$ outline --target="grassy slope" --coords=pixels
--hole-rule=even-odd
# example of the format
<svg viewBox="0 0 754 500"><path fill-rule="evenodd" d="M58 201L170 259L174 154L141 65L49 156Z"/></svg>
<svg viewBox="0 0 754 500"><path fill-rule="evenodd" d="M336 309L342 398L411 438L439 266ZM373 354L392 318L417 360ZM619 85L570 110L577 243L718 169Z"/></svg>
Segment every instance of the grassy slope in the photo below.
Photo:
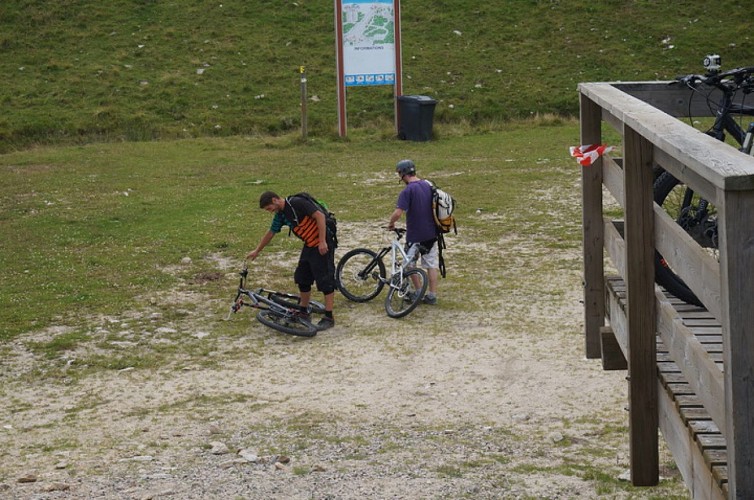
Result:
<svg viewBox="0 0 754 500"><path fill-rule="evenodd" d="M242 0L212 1L97 0L41 1L4 0L0 5L0 152L40 142L172 138L281 132L299 127L299 86L297 70L301 64L308 68L309 95L320 99L309 103L311 134L333 135L336 125L332 2L269 0L250 2ZM402 4L405 93L433 95L440 101L435 115L438 123L470 122L474 127L535 113L577 114L576 84L583 81L663 79L699 70L702 56L713 51L722 54L725 68L752 63L754 52L749 30L750 6L734 0L661 2L648 0L592 2L587 0L478 2L455 0L413 0ZM349 125L380 128L389 136L392 119L391 87L376 87L349 91Z"/></svg>

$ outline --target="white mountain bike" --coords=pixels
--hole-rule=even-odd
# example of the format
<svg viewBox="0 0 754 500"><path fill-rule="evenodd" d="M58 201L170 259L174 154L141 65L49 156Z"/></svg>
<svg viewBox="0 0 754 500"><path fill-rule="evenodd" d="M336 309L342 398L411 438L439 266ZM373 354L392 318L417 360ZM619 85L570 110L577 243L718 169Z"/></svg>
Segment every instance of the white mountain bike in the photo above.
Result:
<svg viewBox="0 0 754 500"><path fill-rule="evenodd" d="M337 265L336 274L339 289L345 297L356 302L366 302L376 297L387 284L388 292L385 302L386 313L393 318L399 318L405 316L415 309L422 300L428 286L428 276L426 271L415 266L421 250L419 242L412 245L405 251L401 240L406 231L402 228L391 229L396 235L389 245L382 248L378 252L365 248L352 249L342 257ZM391 272L389 278L383 259L389 252L391 256Z"/></svg>

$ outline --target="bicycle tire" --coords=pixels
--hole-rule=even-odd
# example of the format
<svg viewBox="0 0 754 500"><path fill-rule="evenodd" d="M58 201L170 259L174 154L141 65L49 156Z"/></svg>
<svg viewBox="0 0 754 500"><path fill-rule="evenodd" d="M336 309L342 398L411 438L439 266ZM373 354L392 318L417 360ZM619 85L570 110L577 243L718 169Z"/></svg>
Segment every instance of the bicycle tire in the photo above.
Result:
<svg viewBox="0 0 754 500"><path fill-rule="evenodd" d="M303 337L311 337L315 336L318 330L316 326L310 322L300 317L288 317L282 316L270 310L260 310L256 317L258 321L267 326L283 333Z"/></svg>
<svg viewBox="0 0 754 500"><path fill-rule="evenodd" d="M678 222L682 213L693 207L693 197L689 196L688 188L668 172L664 172L654 183L654 201L665 209L674 220ZM684 302L694 305L703 306L700 300L686 284L672 269L659 252L655 251L655 281L673 295ZM681 203L673 200L681 199Z"/></svg>
<svg viewBox="0 0 754 500"><path fill-rule="evenodd" d="M398 279L392 279L385 302L385 309L388 316L392 318L400 318L406 316L416 308L423 298L428 286L428 275L423 269L415 268L404 272L402 283L398 286ZM415 290L412 276L417 276L420 281L420 286ZM394 278L399 278L399 275L395 275ZM396 281L395 285L392 281Z"/></svg>
<svg viewBox="0 0 754 500"><path fill-rule="evenodd" d="M296 295L280 292L271 292L269 295L270 300L278 304L291 308L295 308L299 307L300 301L300 297ZM309 313L322 314L325 312L325 305L319 301L310 300L309 305Z"/></svg>
<svg viewBox="0 0 754 500"><path fill-rule="evenodd" d="M340 291L347 298L355 302L366 302L376 297L383 290L386 271L384 263L377 257L377 253L371 250L363 248L357 248L346 253L340 260L336 269L336 280ZM379 273L376 278L373 273Z"/></svg>

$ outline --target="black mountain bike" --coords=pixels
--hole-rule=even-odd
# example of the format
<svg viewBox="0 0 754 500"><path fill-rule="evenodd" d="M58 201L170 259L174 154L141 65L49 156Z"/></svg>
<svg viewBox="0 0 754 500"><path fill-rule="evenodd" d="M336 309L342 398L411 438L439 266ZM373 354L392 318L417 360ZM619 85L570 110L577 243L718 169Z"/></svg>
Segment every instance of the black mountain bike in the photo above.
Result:
<svg viewBox="0 0 754 500"><path fill-rule="evenodd" d="M226 320L229 320L232 314L236 313L245 306L254 308L259 310L256 319L263 324L283 333L297 336L308 337L314 337L318 330L309 317L312 313L323 314L325 310L324 304L314 301L310 301L308 308L304 310L300 305L300 297L297 295L260 288L252 290L246 288L246 282L248 275L248 266L244 262L244 266L240 273L240 283Z"/></svg>
<svg viewBox="0 0 754 500"><path fill-rule="evenodd" d="M688 86L693 96L700 96L705 99L715 115L715 122L706 133L724 142L727 132L740 146L739 150L747 154L752 154L752 141L754 129L754 121L743 128L739 122L745 116L754 116L754 106L744 104L742 97L754 92L754 66L743 67L723 72L719 72L719 56L707 56L704 61L708 71L705 75L688 75L677 78L673 83ZM716 256L718 248L718 232L717 213L715 207L669 173L663 170L656 178L654 185L654 201L665 209L668 213L696 242ZM685 302L700 306L704 305L661 256L657 251L655 257L655 280L666 290ZM719 90L722 94L718 102L711 101L710 94L713 88Z"/></svg>
<svg viewBox="0 0 754 500"><path fill-rule="evenodd" d="M364 248L353 249L344 255L337 264L336 275L339 289L345 297L356 302L366 302L376 297L387 284L389 288L385 303L386 314L394 319L405 316L415 309L422 300L428 286L428 274L422 269L412 266L420 256L421 244L415 243L405 251L400 241L407 230L400 228L396 228L392 230L396 235L391 244L384 247L377 252ZM391 274L388 279L383 259L389 252L391 256Z"/></svg>

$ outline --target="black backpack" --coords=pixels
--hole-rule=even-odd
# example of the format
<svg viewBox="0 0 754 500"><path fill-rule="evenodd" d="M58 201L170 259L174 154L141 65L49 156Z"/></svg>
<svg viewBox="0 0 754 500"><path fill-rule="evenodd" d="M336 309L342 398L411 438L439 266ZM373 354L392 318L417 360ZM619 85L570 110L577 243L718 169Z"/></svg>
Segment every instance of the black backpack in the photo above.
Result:
<svg viewBox="0 0 754 500"><path fill-rule="evenodd" d="M338 248L337 231L337 220L334 213L330 212L328 205L324 202L316 199L310 194L306 192L301 192L286 198L293 211L295 220L293 221L297 224L299 223L298 216L294 208L290 203L290 199L295 197L305 199L312 203L317 209L325 215L325 219L327 231L333 242L334 248Z"/></svg>

